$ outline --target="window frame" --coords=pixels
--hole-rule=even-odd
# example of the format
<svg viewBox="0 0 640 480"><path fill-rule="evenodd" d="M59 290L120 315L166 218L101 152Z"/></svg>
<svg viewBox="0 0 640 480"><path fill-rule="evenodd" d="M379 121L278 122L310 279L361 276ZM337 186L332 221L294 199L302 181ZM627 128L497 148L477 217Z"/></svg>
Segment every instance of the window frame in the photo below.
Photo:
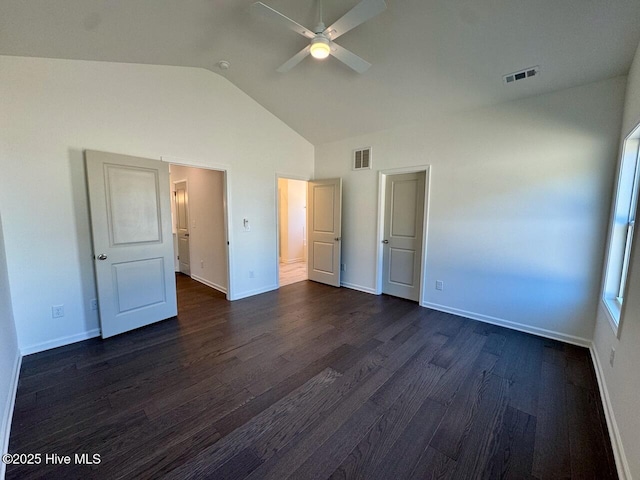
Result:
<svg viewBox="0 0 640 480"><path fill-rule="evenodd" d="M640 123L638 123L624 139L621 146L621 151L617 171L617 179L613 196L613 201L611 217L609 224L609 236L601 299L603 303L613 331L619 337L623 314L624 299L628 285L629 268L634 249L635 223L640 185Z"/></svg>

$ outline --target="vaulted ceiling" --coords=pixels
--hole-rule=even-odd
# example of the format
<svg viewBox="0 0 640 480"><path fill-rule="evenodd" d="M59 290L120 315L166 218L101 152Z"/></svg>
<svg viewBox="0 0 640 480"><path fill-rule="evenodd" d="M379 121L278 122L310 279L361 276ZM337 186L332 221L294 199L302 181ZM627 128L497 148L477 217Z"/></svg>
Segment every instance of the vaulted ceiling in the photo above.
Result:
<svg viewBox="0 0 640 480"><path fill-rule="evenodd" d="M626 73L640 38L640 0L387 0L387 11L342 36L337 42L374 65L364 75L357 74L333 58L321 61L308 58L285 75L275 69L306 45L307 39L250 13L251 0L4 0L0 1L0 54L202 67L224 76L315 145L330 141L475 108L596 81ZM317 22L317 0L262 0L304 26L313 28ZM358 0L324 0L324 15L327 26L357 4ZM501 75L538 64L541 70L540 76L506 86ZM216 66L219 60L228 60L232 67L224 72Z"/></svg>

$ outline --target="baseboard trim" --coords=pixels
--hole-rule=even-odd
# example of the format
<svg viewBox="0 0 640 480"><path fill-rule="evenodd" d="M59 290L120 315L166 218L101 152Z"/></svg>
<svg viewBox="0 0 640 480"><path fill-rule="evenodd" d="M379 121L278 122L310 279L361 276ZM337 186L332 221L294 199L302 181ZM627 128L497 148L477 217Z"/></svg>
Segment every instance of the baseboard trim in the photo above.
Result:
<svg viewBox="0 0 640 480"><path fill-rule="evenodd" d="M616 422L613 408L606 384L604 373L599 357L592 343L590 347L590 351L602 402L611 442L616 465L618 476L621 480L631 480L632 478L629 465L624 450L617 422Z"/></svg>
<svg viewBox="0 0 640 480"><path fill-rule="evenodd" d="M230 300L234 301L257 295L279 289L278 285L272 285L270 286L261 288L240 293L236 295L232 298Z"/></svg>
<svg viewBox="0 0 640 480"><path fill-rule="evenodd" d="M587 348L591 347L592 341L588 339L541 328L527 325L507 320L442 305L428 302L424 302L421 306L475 320L500 326L511 329L544 337Z"/></svg>
<svg viewBox="0 0 640 480"><path fill-rule="evenodd" d="M221 292L225 294L227 294L227 289L213 282L211 282L203 278L196 275L191 275L192 279Z"/></svg>
<svg viewBox="0 0 640 480"><path fill-rule="evenodd" d="M341 286L344 287L355 290L374 295L378 295L378 294L375 289L368 287L361 286L359 285L346 282L341 282Z"/></svg>
<svg viewBox="0 0 640 480"><path fill-rule="evenodd" d="M67 345L92 338L100 336L101 332L99 328L97 328L74 335L63 337L33 345L21 348L21 354L24 356L36 353Z"/></svg>
<svg viewBox="0 0 640 480"><path fill-rule="evenodd" d="M16 357L10 381L10 387L8 396L2 418L2 430L0 430L0 454L8 453L9 442L12 419L15 406L15 401L18 387L19 377L22 361L22 357L19 352L16 352ZM6 467L4 463L0 461L0 479L4 480Z"/></svg>

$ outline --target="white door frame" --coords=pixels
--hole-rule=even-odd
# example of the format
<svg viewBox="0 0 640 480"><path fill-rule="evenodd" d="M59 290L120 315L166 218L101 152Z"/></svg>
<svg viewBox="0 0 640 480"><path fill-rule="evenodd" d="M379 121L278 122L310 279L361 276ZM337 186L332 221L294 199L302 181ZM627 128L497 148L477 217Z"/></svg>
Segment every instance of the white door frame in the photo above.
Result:
<svg viewBox="0 0 640 480"><path fill-rule="evenodd" d="M231 223L231 205L230 178L231 168L229 165L217 164L206 164L197 162L182 158L165 156L161 156L161 161L174 165L209 170L219 171L223 173L223 200L224 222L225 234L227 246L226 250L227 270L227 286L226 299L230 301L235 300L233 290L234 286L233 279L233 249L232 232L229 226Z"/></svg>
<svg viewBox="0 0 640 480"><path fill-rule="evenodd" d="M428 229L430 182L431 165L419 165L415 166L383 170L378 172L379 181L378 190L378 218L377 222L376 271L376 295L382 295L383 273L383 251L382 242L384 238L385 205L386 187L387 176L399 174L425 172L425 187L423 221L423 237L421 250L419 300L419 305L424 307L424 275L426 268L426 261L428 234Z"/></svg>
<svg viewBox="0 0 640 480"><path fill-rule="evenodd" d="M276 249L275 253L276 269L276 282L277 288L280 288L280 264L279 260L280 244L280 201L278 188L279 184L278 179L296 180L308 182L312 179L309 177L301 176L293 174L279 173L276 172L275 177L275 214L276 236ZM306 232L307 239L306 240L306 247L308 250L308 232ZM306 215L308 215L308 207L307 211Z"/></svg>

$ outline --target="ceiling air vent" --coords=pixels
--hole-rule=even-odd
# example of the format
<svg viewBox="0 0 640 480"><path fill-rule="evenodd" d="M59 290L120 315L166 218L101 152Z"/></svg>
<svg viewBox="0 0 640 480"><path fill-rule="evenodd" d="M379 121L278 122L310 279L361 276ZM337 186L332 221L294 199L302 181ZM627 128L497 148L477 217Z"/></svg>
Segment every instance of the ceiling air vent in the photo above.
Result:
<svg viewBox="0 0 640 480"><path fill-rule="evenodd" d="M353 165L353 170L372 169L371 162L371 148L367 147L362 149L354 150Z"/></svg>
<svg viewBox="0 0 640 480"><path fill-rule="evenodd" d="M533 66L535 67L530 67L517 72L511 73L503 76L503 80L505 84L509 84L532 77L540 75L540 66Z"/></svg>

